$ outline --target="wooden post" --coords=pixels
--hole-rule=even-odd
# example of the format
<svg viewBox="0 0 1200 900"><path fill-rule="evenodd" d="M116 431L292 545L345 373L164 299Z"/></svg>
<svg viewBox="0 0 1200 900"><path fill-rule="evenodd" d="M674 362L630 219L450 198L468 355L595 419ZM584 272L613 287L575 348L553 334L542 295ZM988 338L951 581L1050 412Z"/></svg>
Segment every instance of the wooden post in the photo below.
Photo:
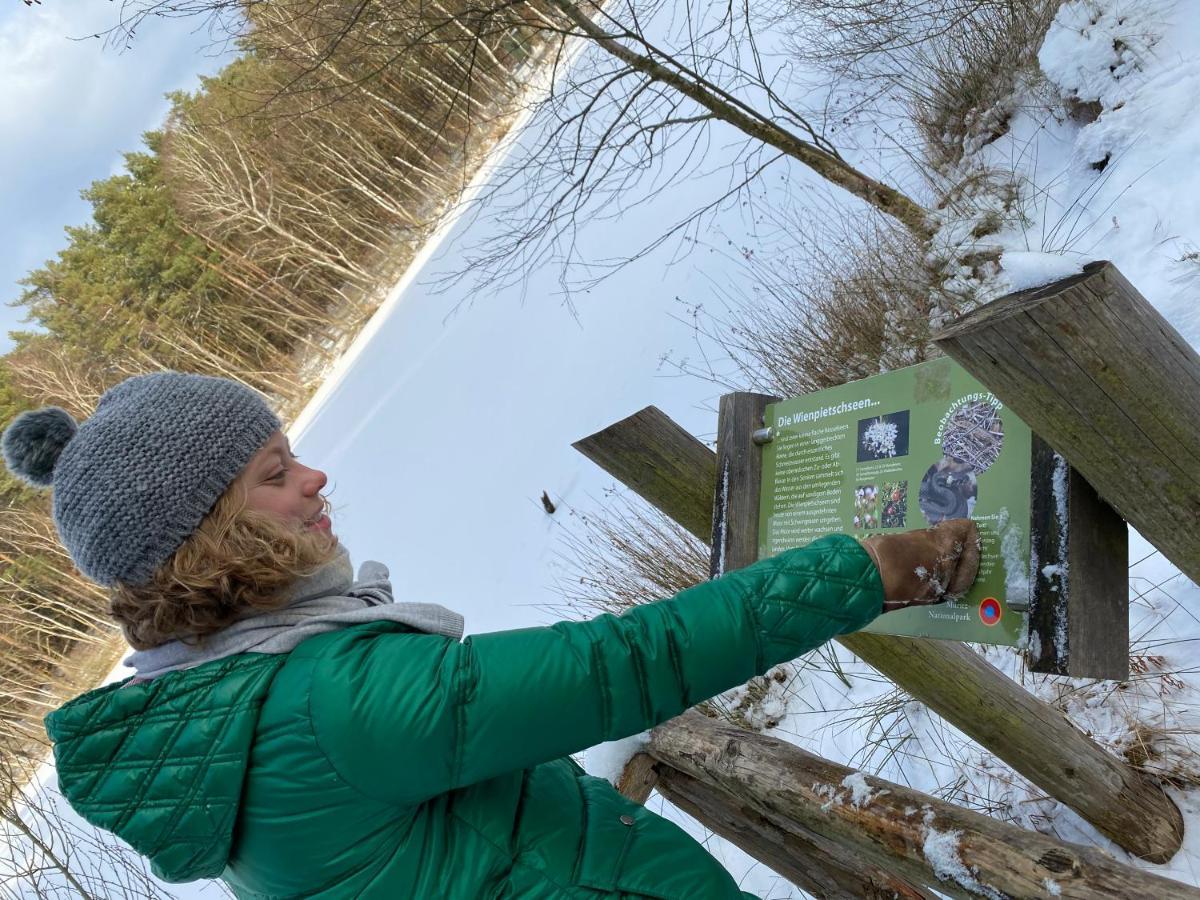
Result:
<svg viewBox="0 0 1200 900"><path fill-rule="evenodd" d="M1107 502L1192 580L1200 582L1200 530L1193 525L1200 514L1200 356L1108 261L1086 265L1082 274L1039 288L1008 295L967 314L935 336L934 342L995 394L1084 476Z"/></svg>
<svg viewBox="0 0 1200 900"><path fill-rule="evenodd" d="M853 847L843 847L795 827L782 827L748 804L744 798L716 788L706 780L699 780L661 762L662 771L658 788L665 798L715 832L810 894L823 900L934 900L937 896L884 869L864 861Z"/></svg>
<svg viewBox="0 0 1200 900"><path fill-rule="evenodd" d="M758 552L757 544L759 507L757 485L761 483L762 463L762 448L753 443L752 434L764 426L765 406L780 399L769 395L745 392L737 392L721 396L718 415L717 468L712 515L710 577L718 577L726 572L749 565L756 560ZM755 485L752 499L746 494L748 485Z"/></svg>
<svg viewBox="0 0 1200 900"><path fill-rule="evenodd" d="M645 753L637 752L626 764L616 785L617 792L643 806L657 785L658 774L654 767L654 759Z"/></svg>
<svg viewBox="0 0 1200 900"><path fill-rule="evenodd" d="M1046 897L1137 900L1200 900L1200 889L1120 863L1098 849L1069 844L957 806L898 784L869 776L813 755L781 739L739 729L690 711L652 732L649 752L664 764L659 783L666 789L672 768L735 799L775 827L834 855L850 853L870 866L887 867L905 882L955 897L1019 898Z"/></svg>
<svg viewBox="0 0 1200 900"><path fill-rule="evenodd" d="M1102 500L1082 476L1035 433L1033 439L1031 501L1031 559L1033 564L1029 618L1028 666L1034 672L1123 681L1128 678L1129 652L1128 528L1118 514Z"/></svg>
<svg viewBox="0 0 1200 900"><path fill-rule="evenodd" d="M652 496L663 498L672 508L671 517L695 536L706 542L711 538L713 507L712 489L717 468L714 452L655 407L649 406L619 422L574 443L573 447L643 497Z"/></svg>
<svg viewBox="0 0 1200 900"><path fill-rule="evenodd" d="M1120 846L1135 855L1158 863L1170 859L1181 846L1184 826L1180 811L1158 785L1084 736L1057 710L1031 695L968 647L953 642L923 641L860 632L838 638L842 644L1053 797L1069 806ZM696 440L689 436L677 445L661 441L653 453L640 454L634 449L602 467L673 519L681 497L688 496L675 487L662 493L637 488L638 473L646 468L667 465L658 455L674 461L689 453ZM715 455L709 450L709 462L679 479L709 486L707 521L712 522L712 486L715 482ZM694 500L677 511L696 519ZM599 438L595 435L575 445L588 456L585 447ZM623 422L603 431L621 430Z"/></svg>

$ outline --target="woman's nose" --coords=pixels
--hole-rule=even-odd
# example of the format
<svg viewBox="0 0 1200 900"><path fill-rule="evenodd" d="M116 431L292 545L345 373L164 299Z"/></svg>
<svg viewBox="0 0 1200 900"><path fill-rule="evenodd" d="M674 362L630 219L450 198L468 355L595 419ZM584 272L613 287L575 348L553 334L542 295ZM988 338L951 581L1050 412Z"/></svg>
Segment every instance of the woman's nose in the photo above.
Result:
<svg viewBox="0 0 1200 900"><path fill-rule="evenodd" d="M326 484L328 479L325 473L318 469L310 469L310 473L307 486L309 495L319 492Z"/></svg>

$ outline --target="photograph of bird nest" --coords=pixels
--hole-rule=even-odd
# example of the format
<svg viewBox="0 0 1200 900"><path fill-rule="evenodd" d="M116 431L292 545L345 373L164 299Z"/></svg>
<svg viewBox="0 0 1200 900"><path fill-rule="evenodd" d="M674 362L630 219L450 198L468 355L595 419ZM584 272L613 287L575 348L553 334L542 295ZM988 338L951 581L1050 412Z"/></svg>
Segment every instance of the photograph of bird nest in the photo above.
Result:
<svg viewBox="0 0 1200 900"><path fill-rule="evenodd" d="M909 455L909 410L858 420L858 444L857 457L858 463Z"/></svg>
<svg viewBox="0 0 1200 900"><path fill-rule="evenodd" d="M960 406L950 417L943 432L942 450L946 458L970 466L977 474L986 471L998 458L1002 449L1004 437L1001 419L996 404L986 401L976 401Z"/></svg>

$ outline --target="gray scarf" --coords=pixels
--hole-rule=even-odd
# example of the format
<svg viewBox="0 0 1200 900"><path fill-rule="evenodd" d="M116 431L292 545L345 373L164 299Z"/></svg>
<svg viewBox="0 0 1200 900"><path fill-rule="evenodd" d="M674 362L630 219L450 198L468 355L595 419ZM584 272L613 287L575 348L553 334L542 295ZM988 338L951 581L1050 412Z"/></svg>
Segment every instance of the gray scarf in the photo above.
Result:
<svg viewBox="0 0 1200 900"><path fill-rule="evenodd" d="M306 638L355 625L384 619L402 623L422 632L447 636L457 641L462 637L464 621L461 615L434 603L394 603L387 567L371 559L360 565L358 581L352 581L352 565L345 547L339 546L339 555L315 573L299 580L289 591L290 600L287 606L277 610L260 612L254 611L207 638L201 646L176 640L147 650L135 651L123 660L126 666L136 669L138 680L147 680L171 671L189 668L210 661L243 652L287 653Z"/></svg>

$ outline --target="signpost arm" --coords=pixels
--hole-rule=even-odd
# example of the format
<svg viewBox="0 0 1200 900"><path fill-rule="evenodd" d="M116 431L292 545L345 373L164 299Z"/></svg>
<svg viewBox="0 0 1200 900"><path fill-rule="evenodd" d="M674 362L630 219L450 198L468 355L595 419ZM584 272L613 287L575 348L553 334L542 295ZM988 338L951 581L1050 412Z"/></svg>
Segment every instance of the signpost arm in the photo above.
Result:
<svg viewBox="0 0 1200 900"><path fill-rule="evenodd" d="M594 434L576 441L572 447L643 497L656 496L671 507L671 518L707 544L711 537L713 506L712 488L716 470L716 460L712 450L655 407L650 406Z"/></svg>
<svg viewBox="0 0 1200 900"><path fill-rule="evenodd" d="M1060 802L1067 804L1125 850L1156 863L1170 859L1181 846L1184 826L1179 810L1157 784L1083 735L1057 710L1028 693L970 648L949 642L915 640L859 632L839 639L842 644ZM696 493L647 488L644 469L670 467L678 472L681 458L695 459L696 440L689 435L660 443L639 453L632 450L601 467L670 517L697 522ZM708 493L706 521L711 522L717 456L706 449L708 461L693 467L689 478ZM608 432L624 428L628 418L576 444L592 445L618 440ZM679 479L690 480L682 471Z"/></svg>

